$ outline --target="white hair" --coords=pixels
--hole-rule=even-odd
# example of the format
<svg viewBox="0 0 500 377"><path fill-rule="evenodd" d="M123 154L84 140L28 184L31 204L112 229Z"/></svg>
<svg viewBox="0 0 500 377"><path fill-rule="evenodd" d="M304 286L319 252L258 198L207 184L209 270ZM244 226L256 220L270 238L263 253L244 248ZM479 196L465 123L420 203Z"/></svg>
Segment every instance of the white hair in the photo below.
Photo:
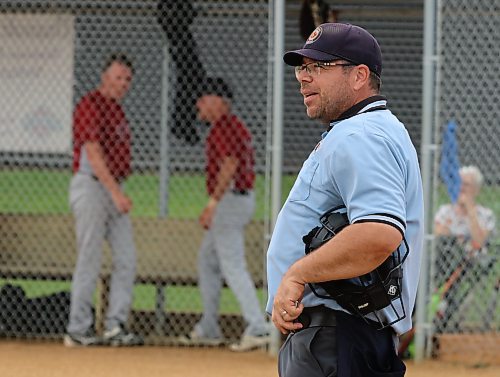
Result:
<svg viewBox="0 0 500 377"><path fill-rule="evenodd" d="M471 175L473 178L475 183L478 188L482 186L483 180L483 176L480 170L475 166L469 165L471 166L466 166L462 167L459 171L460 175Z"/></svg>

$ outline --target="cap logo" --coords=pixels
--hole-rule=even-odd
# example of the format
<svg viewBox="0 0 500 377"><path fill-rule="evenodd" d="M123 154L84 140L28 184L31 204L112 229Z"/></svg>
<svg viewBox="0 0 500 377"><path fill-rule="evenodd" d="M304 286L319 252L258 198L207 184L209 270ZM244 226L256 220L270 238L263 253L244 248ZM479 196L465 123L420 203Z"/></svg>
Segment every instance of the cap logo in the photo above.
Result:
<svg viewBox="0 0 500 377"><path fill-rule="evenodd" d="M312 43L318 39L322 33L322 30L321 26L319 26L311 33L306 42L306 44L308 44Z"/></svg>

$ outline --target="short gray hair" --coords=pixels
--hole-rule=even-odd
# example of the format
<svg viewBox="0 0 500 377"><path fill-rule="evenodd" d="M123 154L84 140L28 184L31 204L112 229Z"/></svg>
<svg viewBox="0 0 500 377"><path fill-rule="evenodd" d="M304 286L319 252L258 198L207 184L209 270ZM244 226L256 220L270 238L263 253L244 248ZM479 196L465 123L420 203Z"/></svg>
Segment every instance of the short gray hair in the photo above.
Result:
<svg viewBox="0 0 500 377"><path fill-rule="evenodd" d="M480 170L476 166L470 165L471 166L466 166L462 167L459 171L460 175L464 174L465 175L470 175L473 177L474 181L478 188L482 185L484 179L482 174Z"/></svg>
<svg viewBox="0 0 500 377"><path fill-rule="evenodd" d="M123 53L114 53L109 56L105 62L103 67L102 72L106 71L114 62L121 64L127 67L131 70L132 74L134 74L134 68L132 60L125 54Z"/></svg>
<svg viewBox="0 0 500 377"><path fill-rule="evenodd" d="M378 75L371 71L370 70L369 84L371 89L375 90L377 92L375 93L380 93L380 91L382 83L381 79Z"/></svg>

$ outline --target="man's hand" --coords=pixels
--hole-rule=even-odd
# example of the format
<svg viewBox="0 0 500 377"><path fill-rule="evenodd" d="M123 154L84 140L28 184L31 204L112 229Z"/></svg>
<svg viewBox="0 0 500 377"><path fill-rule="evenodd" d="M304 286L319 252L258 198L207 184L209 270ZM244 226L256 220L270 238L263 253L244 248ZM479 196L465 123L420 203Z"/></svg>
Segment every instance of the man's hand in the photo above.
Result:
<svg viewBox="0 0 500 377"><path fill-rule="evenodd" d="M210 198L210 199L205 207L202 212L199 218L199 222L202 227L207 230L210 229L218 202L214 198Z"/></svg>
<svg viewBox="0 0 500 377"><path fill-rule="evenodd" d="M127 213L132 209L133 203L132 205L132 200L121 191L116 190L112 194L112 199L115 206L120 213Z"/></svg>
<svg viewBox="0 0 500 377"><path fill-rule="evenodd" d="M295 331L301 329L303 325L295 321L302 312L305 306L300 302L303 296L304 290L304 284L297 281L291 274L287 273L284 276L277 291L274 299L272 315L272 321L281 333L287 334L291 331Z"/></svg>
<svg viewBox="0 0 500 377"><path fill-rule="evenodd" d="M90 164L95 175L103 186L107 189L111 196L113 202L118 211L124 214L129 212L132 208L132 200L124 194L119 184L113 176L106 165L102 149L98 142L86 142L84 145Z"/></svg>

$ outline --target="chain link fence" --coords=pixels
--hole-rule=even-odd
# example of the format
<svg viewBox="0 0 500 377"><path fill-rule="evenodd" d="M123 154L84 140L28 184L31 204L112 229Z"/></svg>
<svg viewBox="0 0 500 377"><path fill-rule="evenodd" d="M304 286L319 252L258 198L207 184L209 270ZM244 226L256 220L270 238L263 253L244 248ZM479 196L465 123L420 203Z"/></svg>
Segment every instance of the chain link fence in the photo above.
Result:
<svg viewBox="0 0 500 377"><path fill-rule="evenodd" d="M132 132L132 174L124 186L134 205L131 214L138 266L128 327L145 337L147 344L178 344L178 335L188 334L203 313L198 281L197 254L204 233L197 220L208 199L205 187L205 144L210 128L197 119L196 102L207 77L222 77L233 90L232 110L249 128L255 153L255 213L245 231L246 261L262 307L266 299L264 265L268 235L270 190L269 169L272 108L272 36L273 3L265 0L162 1L152 0L97 0L5 1L0 4L0 74L2 78L0 126L0 334L11 337L61 338L67 324L71 282L77 255L73 217L67 200L71 175L73 110L81 98L100 84L103 63L111 53L126 53L133 61L134 71L131 89L122 104ZM460 164L478 166L485 178L477 202L492 211L497 220L500 213L497 116L498 78L495 59L499 57L499 1L473 0L441 0L436 8L439 12L436 42L438 52L434 144L440 146L443 128L451 121L456 122ZM480 352L497 347L500 316L498 305L499 237L497 221L483 251L470 260L465 246L450 238L437 237L428 268L430 272L428 323L432 325L428 348L437 354L454 353L464 358L468 351L454 350L453 345L467 344ZM347 0L322 2L329 6L328 20L353 23L367 28L380 42L384 58L382 94L387 95L391 110L405 123L418 150L421 141L423 1L389 1ZM307 118L292 68L285 68L283 160L283 191L286 195L305 157L319 140L323 126ZM224 286L220 305L221 327L227 340L237 340L244 327L240 305L231 290ZM105 246L103 265L93 304L96 329L103 332L112 264L110 248ZM301 0L285 2L285 50L302 46ZM449 201L444 185L438 180L439 162L438 153L434 164L433 213ZM453 275L457 277L444 294L441 289ZM455 341L458 334L466 340Z"/></svg>
<svg viewBox="0 0 500 377"><path fill-rule="evenodd" d="M437 68L435 140L444 150L443 135L451 123L455 128L461 181L460 190L455 204L451 204L442 180L437 179L434 189L434 231L436 238L431 263L429 321L433 326L432 345L428 348L441 357L460 361L487 362L499 357L500 345L500 309L498 305L500 266L499 256L500 240L498 231L500 183L498 118L499 110L497 105L499 80L496 60L500 53L499 37L500 25L500 2L479 0L468 1L446 0L438 3L436 43L437 53ZM436 153L435 176L439 175L439 153Z"/></svg>
<svg viewBox="0 0 500 377"><path fill-rule="evenodd" d="M71 1L25 1L3 1L0 7L0 74L2 78L0 129L0 215L1 333L8 336L62 337L66 330L72 277L77 257L74 220L68 202L68 192L71 176L73 110L83 96L101 85L103 64L112 53L124 53L132 60L134 70L131 88L122 103L132 134L132 174L124 184L126 194L134 201L131 216L137 256L137 272L128 327L144 337L149 344L175 343L178 336L189 333L201 315L202 303L198 287L197 254L204 232L197 220L208 200L205 184L205 142L210 128L197 118L196 102L208 77L220 77L227 83L233 93L232 110L246 125L251 134L254 151L256 210L245 232L246 262L262 308L265 300L264 281L265 225L268 217L266 199L266 153L268 141L268 62L269 18L267 1ZM96 330L103 332L113 265L110 247L106 244L93 307ZM238 339L244 327L239 302L228 288L224 286L220 306L224 335L230 340Z"/></svg>

